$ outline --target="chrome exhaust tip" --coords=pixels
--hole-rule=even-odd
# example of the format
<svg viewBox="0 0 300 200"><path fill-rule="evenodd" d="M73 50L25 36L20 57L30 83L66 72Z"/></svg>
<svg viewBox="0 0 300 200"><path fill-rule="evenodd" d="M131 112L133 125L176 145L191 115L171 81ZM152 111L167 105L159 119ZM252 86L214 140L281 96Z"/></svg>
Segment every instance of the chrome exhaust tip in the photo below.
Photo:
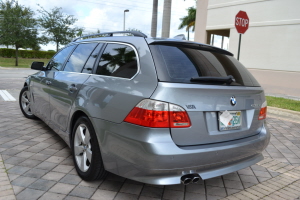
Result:
<svg viewBox="0 0 300 200"><path fill-rule="evenodd" d="M191 183L193 178L191 174L188 174L181 177L181 182L182 184L187 185Z"/></svg>
<svg viewBox="0 0 300 200"><path fill-rule="evenodd" d="M193 176L192 181L193 183L197 183L201 178L198 174L193 174L194 178Z"/></svg>

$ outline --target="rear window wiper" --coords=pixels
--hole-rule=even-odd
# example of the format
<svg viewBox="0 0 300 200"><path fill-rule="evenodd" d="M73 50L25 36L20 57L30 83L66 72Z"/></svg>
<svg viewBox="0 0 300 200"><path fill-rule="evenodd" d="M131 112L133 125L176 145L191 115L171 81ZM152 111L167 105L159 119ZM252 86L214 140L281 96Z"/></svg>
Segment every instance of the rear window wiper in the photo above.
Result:
<svg viewBox="0 0 300 200"><path fill-rule="evenodd" d="M226 77L212 77L208 76L198 77L194 77L189 80L192 82L208 82L221 83L225 83L230 84L235 81L234 77L231 75L230 75Z"/></svg>

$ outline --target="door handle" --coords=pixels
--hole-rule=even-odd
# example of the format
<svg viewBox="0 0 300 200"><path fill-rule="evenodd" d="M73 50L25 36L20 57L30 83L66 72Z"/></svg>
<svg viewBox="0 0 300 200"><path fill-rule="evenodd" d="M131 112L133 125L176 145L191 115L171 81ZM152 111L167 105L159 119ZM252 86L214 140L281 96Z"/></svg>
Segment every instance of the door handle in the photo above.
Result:
<svg viewBox="0 0 300 200"><path fill-rule="evenodd" d="M72 92L73 92L77 91L77 87L75 87L75 84L71 84L70 88L69 86L69 91Z"/></svg>
<svg viewBox="0 0 300 200"><path fill-rule="evenodd" d="M52 82L48 80L46 82L47 85L51 85Z"/></svg>

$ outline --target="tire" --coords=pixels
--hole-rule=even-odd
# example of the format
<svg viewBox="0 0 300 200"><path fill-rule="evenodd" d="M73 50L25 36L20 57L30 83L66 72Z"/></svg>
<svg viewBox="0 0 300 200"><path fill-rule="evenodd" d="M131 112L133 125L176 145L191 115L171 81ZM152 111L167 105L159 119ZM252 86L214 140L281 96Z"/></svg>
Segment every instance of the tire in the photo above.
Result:
<svg viewBox="0 0 300 200"><path fill-rule="evenodd" d="M31 102L31 96L27 86L25 86L20 92L19 98L19 102L20 108L23 114L26 118L33 119L37 119L37 118L33 113L32 115L30 106Z"/></svg>
<svg viewBox="0 0 300 200"><path fill-rule="evenodd" d="M90 181L98 179L102 179L106 177L107 172L105 171L98 142L95 131L89 119L85 116L80 116L82 117L78 118L73 128L71 145L72 151L72 155L75 167L78 174L83 180Z"/></svg>

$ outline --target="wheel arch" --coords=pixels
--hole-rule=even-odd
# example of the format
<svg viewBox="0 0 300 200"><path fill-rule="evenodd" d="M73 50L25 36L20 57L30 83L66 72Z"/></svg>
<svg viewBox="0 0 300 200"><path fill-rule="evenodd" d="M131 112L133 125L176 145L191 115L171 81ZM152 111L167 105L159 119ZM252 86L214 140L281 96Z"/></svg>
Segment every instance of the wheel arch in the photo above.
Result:
<svg viewBox="0 0 300 200"><path fill-rule="evenodd" d="M69 137L70 146L71 145L73 134L72 136L74 126L78 118L82 116L87 116L85 117L89 118L87 114L81 110L78 110L74 112L71 119L69 127L70 132Z"/></svg>
<svg viewBox="0 0 300 200"><path fill-rule="evenodd" d="M29 87L30 83L31 79L30 81L31 76L28 76L25 81L24 84L23 88L24 87L27 87L25 86Z"/></svg>

